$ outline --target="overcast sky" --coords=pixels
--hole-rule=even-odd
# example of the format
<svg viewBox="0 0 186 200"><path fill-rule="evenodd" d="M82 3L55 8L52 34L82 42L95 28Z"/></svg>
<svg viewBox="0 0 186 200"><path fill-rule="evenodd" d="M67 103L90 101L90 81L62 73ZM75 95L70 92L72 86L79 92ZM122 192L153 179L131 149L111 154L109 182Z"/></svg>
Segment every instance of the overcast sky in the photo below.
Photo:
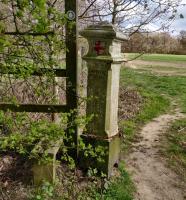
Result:
<svg viewBox="0 0 186 200"><path fill-rule="evenodd" d="M183 14L184 18L182 19L181 19L178 17L172 25L171 28L173 34L175 35L180 34L178 33L182 30L186 30L186 6L183 6L179 8L178 11L179 14ZM183 0L182 3L186 4L186 0Z"/></svg>

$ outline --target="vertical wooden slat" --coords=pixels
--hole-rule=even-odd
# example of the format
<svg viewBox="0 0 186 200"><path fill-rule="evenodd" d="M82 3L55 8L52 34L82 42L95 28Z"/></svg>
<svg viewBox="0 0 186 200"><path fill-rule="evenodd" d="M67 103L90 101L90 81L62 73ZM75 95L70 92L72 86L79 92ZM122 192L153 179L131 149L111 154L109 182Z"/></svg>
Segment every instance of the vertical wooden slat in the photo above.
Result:
<svg viewBox="0 0 186 200"><path fill-rule="evenodd" d="M66 49L67 47L66 56L66 63L67 83L67 106L69 110L72 110L77 109L77 20L78 22L77 13L77 4L78 0L65 0L65 11L67 15L69 12L72 17L72 18L68 20L68 22L66 26ZM72 136L73 140L72 142L74 143L77 148L77 125L73 127L74 132ZM77 149L76 147L72 152L72 155L76 160L77 156ZM69 26L72 22L74 26ZM71 134L70 132L72 131L68 131L69 136ZM68 119L72 121L72 118ZM73 13L74 15L74 20L73 17Z"/></svg>

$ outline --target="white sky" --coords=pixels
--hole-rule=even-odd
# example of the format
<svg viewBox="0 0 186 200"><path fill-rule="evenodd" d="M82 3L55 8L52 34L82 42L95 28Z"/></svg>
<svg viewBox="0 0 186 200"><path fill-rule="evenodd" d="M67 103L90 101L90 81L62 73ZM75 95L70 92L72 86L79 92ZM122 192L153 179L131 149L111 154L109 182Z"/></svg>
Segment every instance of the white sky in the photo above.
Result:
<svg viewBox="0 0 186 200"><path fill-rule="evenodd" d="M178 11L179 14L183 14L184 18L182 19L181 19L178 17L173 23L171 27L172 32L174 35L178 35L181 30L186 30L186 6L183 6L179 8ZM183 0L182 3L185 4L186 4L186 0Z"/></svg>

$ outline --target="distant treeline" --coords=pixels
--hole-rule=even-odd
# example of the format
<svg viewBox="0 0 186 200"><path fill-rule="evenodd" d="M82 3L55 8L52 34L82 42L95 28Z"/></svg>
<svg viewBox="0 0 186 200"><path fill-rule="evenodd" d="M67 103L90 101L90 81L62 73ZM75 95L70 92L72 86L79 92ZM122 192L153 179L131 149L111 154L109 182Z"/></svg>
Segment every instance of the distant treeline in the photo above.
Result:
<svg viewBox="0 0 186 200"><path fill-rule="evenodd" d="M142 33L138 32L133 34L128 41L123 44L123 49L122 47L123 52L132 53L139 52L152 53L156 53L175 54L186 54L186 31L181 31L179 36L175 37L176 36L171 36L170 34L166 32L162 33Z"/></svg>

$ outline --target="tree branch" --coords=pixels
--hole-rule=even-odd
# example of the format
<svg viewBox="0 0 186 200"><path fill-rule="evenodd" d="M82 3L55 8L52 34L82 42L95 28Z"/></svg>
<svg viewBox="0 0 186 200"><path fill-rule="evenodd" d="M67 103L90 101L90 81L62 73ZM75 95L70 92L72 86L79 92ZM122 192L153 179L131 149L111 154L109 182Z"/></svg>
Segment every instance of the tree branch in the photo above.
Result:
<svg viewBox="0 0 186 200"><path fill-rule="evenodd" d="M88 11L93 5L97 0L94 0L85 10L82 14L77 17L82 18Z"/></svg>

